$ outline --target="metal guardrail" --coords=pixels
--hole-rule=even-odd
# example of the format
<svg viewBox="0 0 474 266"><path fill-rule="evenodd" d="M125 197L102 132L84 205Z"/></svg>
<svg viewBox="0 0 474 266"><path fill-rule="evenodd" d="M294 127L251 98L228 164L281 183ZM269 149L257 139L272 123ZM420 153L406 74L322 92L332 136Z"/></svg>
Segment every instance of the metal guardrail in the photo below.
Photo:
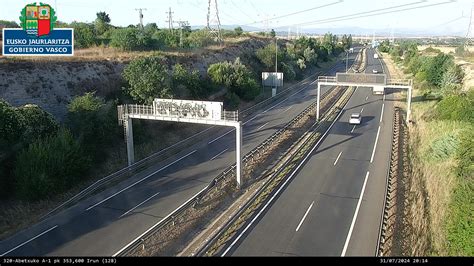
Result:
<svg viewBox="0 0 474 266"><path fill-rule="evenodd" d="M195 204L197 204L202 197L204 195L218 183L226 179L234 179L236 175L235 169L237 165L233 164L226 169L209 183L209 185L201 191L160 221L137 238L119 251L113 256L125 256L140 245L144 241L161 228L162 228L171 222L174 218L187 209ZM252 160L254 156L262 154L262 153L290 128L297 123L300 119L308 114L311 110L316 108L317 102L315 101L299 114L284 126L284 127L273 134L262 143L244 156L242 162L244 169L248 166L248 162ZM325 93L321 98L324 99L329 95L334 88ZM254 108L252 107L241 112L241 114L250 112ZM288 93L290 88L282 92L279 94ZM269 101L274 99L270 98Z"/></svg>
<svg viewBox="0 0 474 266"><path fill-rule="evenodd" d="M226 169L210 182L208 186L175 210L171 214L164 218L158 223L148 230L127 246L118 252L117 252L116 256L125 256L140 245L143 241L147 239L157 231L171 222L173 218L195 204L197 204L202 197L204 195L218 183L228 179L234 179L236 174L235 169L237 165L233 164ZM286 131L313 109L316 108L316 103L313 103L304 110L296 117L289 122L284 127L273 134L261 144L245 155L242 161L245 169L248 165L248 163L253 157L262 153L278 138ZM331 92L329 91L322 97L325 98Z"/></svg>
<svg viewBox="0 0 474 266"><path fill-rule="evenodd" d="M226 231L226 228L228 228L238 220L241 216L254 202L260 195L264 191L272 184L270 180L264 184L240 209L230 220L225 223L225 224L215 236L214 236L202 247L199 250L196 254L196 256L203 256L220 238ZM320 128L322 124L322 121L327 121L328 117L335 113L341 112L342 110L334 105L338 104L336 99L329 107L325 105L325 109L323 116L325 118L318 123L312 126L308 131L310 131L314 128L316 130ZM288 165L292 161L288 160L275 171L271 176L274 177L281 173ZM312 138L307 138L301 145L295 144L297 146L297 150L292 154L297 154L301 152ZM289 149L290 151L296 147L292 145ZM298 142L305 138L303 136Z"/></svg>

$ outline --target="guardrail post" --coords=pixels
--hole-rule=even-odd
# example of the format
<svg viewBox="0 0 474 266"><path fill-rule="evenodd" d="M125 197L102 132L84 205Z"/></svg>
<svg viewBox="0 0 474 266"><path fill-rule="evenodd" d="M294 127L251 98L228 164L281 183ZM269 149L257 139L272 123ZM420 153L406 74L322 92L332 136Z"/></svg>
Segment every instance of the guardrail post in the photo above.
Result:
<svg viewBox="0 0 474 266"><path fill-rule="evenodd" d="M319 82L318 81L317 97L317 103L316 118L318 122L320 118L320 99L321 87Z"/></svg>
<svg viewBox="0 0 474 266"><path fill-rule="evenodd" d="M242 161L241 151L242 145L242 123L240 120L236 126L236 169L237 185L239 189L242 187L242 165L241 167Z"/></svg>
<svg viewBox="0 0 474 266"><path fill-rule="evenodd" d="M133 134L133 129L132 118L131 118L127 116L126 119L125 123L126 133L127 150L128 160L128 165L130 166L135 163L134 153Z"/></svg>

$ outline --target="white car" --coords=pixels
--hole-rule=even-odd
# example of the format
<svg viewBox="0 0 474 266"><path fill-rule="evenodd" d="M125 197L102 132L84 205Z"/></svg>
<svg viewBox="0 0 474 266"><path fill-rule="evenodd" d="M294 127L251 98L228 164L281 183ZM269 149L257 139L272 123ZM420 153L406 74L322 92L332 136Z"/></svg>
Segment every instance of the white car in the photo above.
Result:
<svg viewBox="0 0 474 266"><path fill-rule="evenodd" d="M361 114L359 113L352 113L349 122L351 124L360 125L361 123Z"/></svg>
<svg viewBox="0 0 474 266"><path fill-rule="evenodd" d="M373 69L373 73L376 74L378 73L378 70L377 69Z"/></svg>

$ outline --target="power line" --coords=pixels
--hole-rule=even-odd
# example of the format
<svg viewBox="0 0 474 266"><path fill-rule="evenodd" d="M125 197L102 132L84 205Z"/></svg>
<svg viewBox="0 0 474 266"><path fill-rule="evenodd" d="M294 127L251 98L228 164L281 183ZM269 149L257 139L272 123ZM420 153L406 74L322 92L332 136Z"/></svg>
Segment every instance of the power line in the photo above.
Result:
<svg viewBox="0 0 474 266"><path fill-rule="evenodd" d="M338 0L338 1L323 5L307 9L291 13L279 16L273 17L270 20L280 19L283 18L299 14L311 11L338 4L344 1L342 0ZM245 24L243 25L246 26L261 23L265 22L267 20L263 20L261 21L256 21L251 23Z"/></svg>
<svg viewBox="0 0 474 266"><path fill-rule="evenodd" d="M455 0L449 0L451 1L444 2L413 7L409 8L401 9L390 11L386 11L385 10L388 10L398 8L405 6L419 4L427 1L420 1L415 3L407 4L402 5L379 9L363 12L342 16L312 21L296 24L279 27L279 28L291 26L305 26L317 24L321 24L325 23L342 21L355 19L381 15L413 10L417 9L426 8L434 6L449 4L457 1ZM385 11L384 13L379 11ZM374 13L376 14L369 14Z"/></svg>

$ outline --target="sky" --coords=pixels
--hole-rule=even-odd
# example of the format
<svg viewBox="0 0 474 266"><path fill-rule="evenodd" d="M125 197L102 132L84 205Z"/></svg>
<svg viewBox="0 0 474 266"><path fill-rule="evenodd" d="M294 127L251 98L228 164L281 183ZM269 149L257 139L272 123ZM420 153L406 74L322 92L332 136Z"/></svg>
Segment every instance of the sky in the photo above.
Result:
<svg viewBox="0 0 474 266"><path fill-rule="evenodd" d="M466 36L468 30L473 2L469 0L327 0L318 1L297 0L217 0L220 20L222 25L243 25L255 27L262 29L273 28L279 31L297 31L298 26L303 31L313 28L351 28L353 34L376 34L381 31L399 33L410 31L414 33L429 32L433 31L445 35L457 34ZM167 27L167 13L171 7L174 21L188 21L192 26L206 25L208 6L208 0L61 0L42 0L56 9L58 20L66 22L78 21L85 22L93 22L96 17L96 12L103 11L109 14L113 25L122 26L139 23L139 15L136 9L143 8L143 24L154 22L160 27ZM0 0L0 19L19 22L20 11L25 5L35 1L13 0ZM366 17L374 10L387 13L381 15ZM416 8L428 5L435 5L430 7ZM363 16L361 19L350 15ZM358 30L353 28L362 28L364 32ZM396 11L402 9L410 9L403 11ZM389 7L400 6L396 8Z"/></svg>

